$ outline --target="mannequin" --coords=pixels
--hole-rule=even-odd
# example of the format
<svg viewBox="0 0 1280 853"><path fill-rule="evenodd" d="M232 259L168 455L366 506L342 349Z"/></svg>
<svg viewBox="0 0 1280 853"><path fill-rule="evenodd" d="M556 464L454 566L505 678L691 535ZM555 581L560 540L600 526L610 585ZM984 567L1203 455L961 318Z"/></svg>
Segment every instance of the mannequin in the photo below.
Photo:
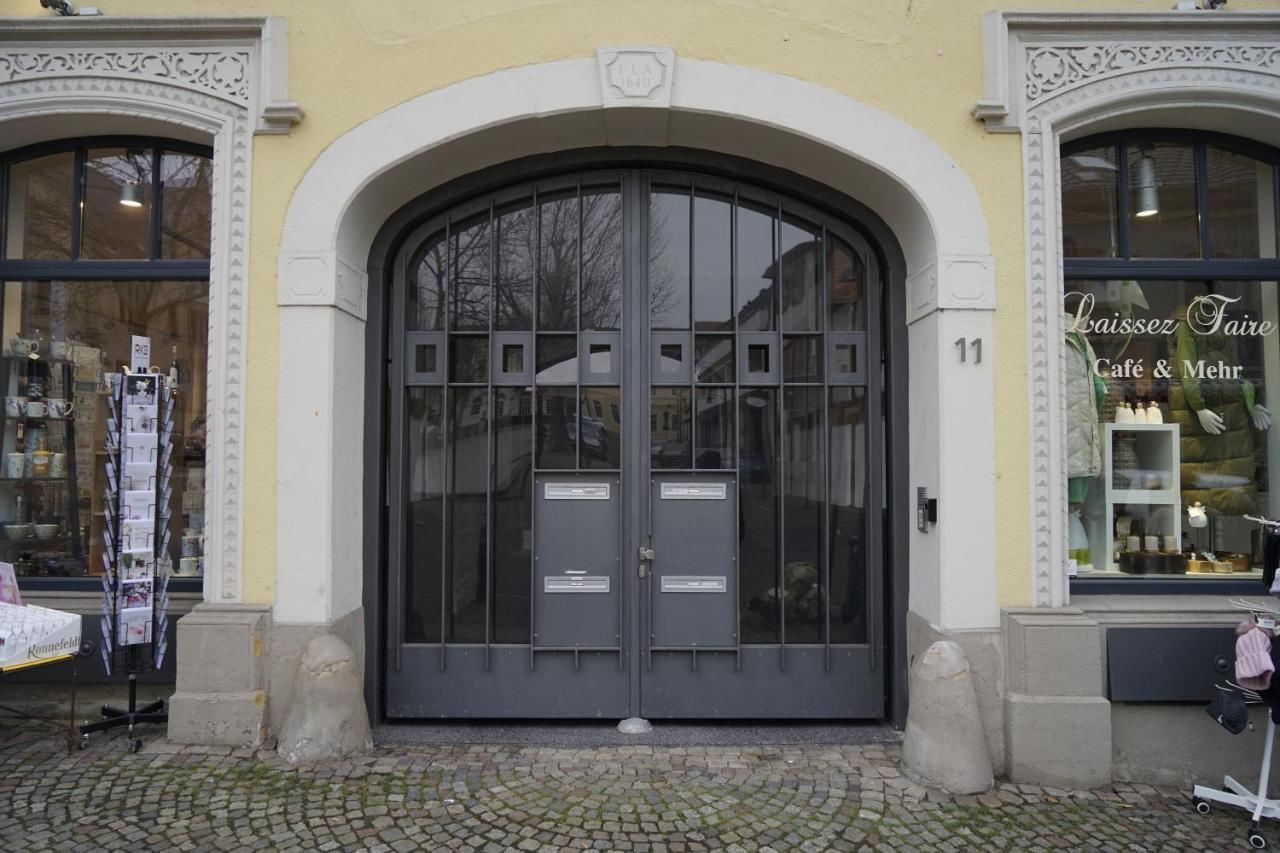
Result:
<svg viewBox="0 0 1280 853"><path fill-rule="evenodd" d="M1191 505L1197 501L1227 517L1257 512L1257 490L1255 480L1254 431L1269 430L1272 418L1268 409L1256 401L1253 383L1243 379L1207 379L1193 374L1192 368L1199 364L1240 365L1235 338L1219 330L1208 334L1198 334L1185 322L1186 305L1179 309L1180 322L1169 342L1175 377L1170 381L1169 406L1172 421L1180 424L1181 478L1183 504Z"/></svg>

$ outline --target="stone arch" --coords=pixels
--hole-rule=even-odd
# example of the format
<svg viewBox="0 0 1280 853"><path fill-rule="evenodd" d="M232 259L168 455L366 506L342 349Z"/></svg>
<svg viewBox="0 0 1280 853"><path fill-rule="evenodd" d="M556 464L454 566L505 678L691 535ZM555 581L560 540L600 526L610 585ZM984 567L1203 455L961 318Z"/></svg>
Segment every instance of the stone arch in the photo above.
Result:
<svg viewBox="0 0 1280 853"><path fill-rule="evenodd" d="M506 69L429 92L372 117L336 140L316 159L299 184L286 213L278 270L281 340L279 493L276 624L331 624L361 606L362 519L362 459L364 327L370 247L379 229L403 204L452 178L526 155L604 145L678 146L737 155L802 174L851 196L877 213L893 231L906 256L906 311L912 345L909 406L925 415L910 437L911 482L959 505L994 507L992 386L990 370L951 374L936 356L958 336L990 336L995 290L985 219L977 194L962 169L924 134L895 117L812 83L755 69L676 57L668 48L602 49L597 57ZM993 512L989 509L930 535L911 533L911 607L931 624L959 628L996 628ZM637 94L611 83L608 67L623 52L649 63L657 85ZM974 452L943 458L942 437L968 442ZM947 411L977 412L961 421Z"/></svg>

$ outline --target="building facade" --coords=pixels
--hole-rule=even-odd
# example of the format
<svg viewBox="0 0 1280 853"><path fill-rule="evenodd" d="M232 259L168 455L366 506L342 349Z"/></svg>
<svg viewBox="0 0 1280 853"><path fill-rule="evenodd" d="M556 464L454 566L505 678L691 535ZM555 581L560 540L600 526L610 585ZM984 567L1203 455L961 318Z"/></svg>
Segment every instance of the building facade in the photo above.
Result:
<svg viewBox="0 0 1280 853"><path fill-rule="evenodd" d="M301 647L321 633L342 636L361 660L372 722L437 718L906 719L911 661L939 637L959 642L972 665L993 765L1010 778L1067 784L1208 777L1254 752L1257 734L1230 738L1201 714L1240 616L1228 599L1267 595L1262 517L1276 518L1271 387L1280 380L1277 219L1280 154L1280 7L1234 0L1225 9L1170 10L1170 2L1028 4L751 2L217 3L110 3L100 15L52 16L33 1L0 0L0 137L5 425L0 521L27 600L96 613L100 587L102 376L127 359L130 335L151 337L153 362L178 378L181 450L173 491L171 614L177 612L170 738L194 743L261 744L288 712Z"/></svg>

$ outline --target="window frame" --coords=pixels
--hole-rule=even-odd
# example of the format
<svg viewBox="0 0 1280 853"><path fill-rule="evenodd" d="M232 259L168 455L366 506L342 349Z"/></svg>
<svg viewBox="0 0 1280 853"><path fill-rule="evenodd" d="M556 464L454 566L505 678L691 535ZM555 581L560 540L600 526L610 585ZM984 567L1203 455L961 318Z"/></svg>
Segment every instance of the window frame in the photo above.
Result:
<svg viewBox="0 0 1280 853"><path fill-rule="evenodd" d="M1116 188L1117 258L1062 256L1063 283L1075 280L1198 281L1220 280L1280 282L1280 258L1212 258L1208 250L1213 222L1209 217L1206 147L1214 147L1249 156L1272 166L1273 220L1280 231L1280 148L1222 133L1181 129L1144 128L1104 132L1075 139L1060 145L1058 167L1061 182L1061 161L1071 155L1108 145L1116 149L1117 184ZM1160 142L1192 145L1196 172L1196 197L1200 259L1131 259L1129 224L1130 195L1127 145ZM1256 591L1257 578L1231 579L1139 576L1131 578L1068 577L1070 595L1115 594L1240 594ZM1276 246L1280 249L1280 232Z"/></svg>
<svg viewBox="0 0 1280 853"><path fill-rule="evenodd" d="M160 257L163 197L159 161L167 152L204 156L213 161L214 152L210 146L162 137L127 135L106 135L54 140L0 152L0 283L32 281L170 281L200 283L211 289L211 259L164 259ZM146 148L152 159L151 185L152 193L149 232L149 257L144 259L108 260L79 258L82 233L81 209L85 188L87 150L110 147ZM14 163L69 151L74 155L72 185L71 258L54 260L7 259L7 251L9 170ZM100 576L86 574L81 577L25 576L19 579L21 588L30 591L74 591L97 590L101 588ZM200 592L205 578L170 575L169 588L175 592Z"/></svg>

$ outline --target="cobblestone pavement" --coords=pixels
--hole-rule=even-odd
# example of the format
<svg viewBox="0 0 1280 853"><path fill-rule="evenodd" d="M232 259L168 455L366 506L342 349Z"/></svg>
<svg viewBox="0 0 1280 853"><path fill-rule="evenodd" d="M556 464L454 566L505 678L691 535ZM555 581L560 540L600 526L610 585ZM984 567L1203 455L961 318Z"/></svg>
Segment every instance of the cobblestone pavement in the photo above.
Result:
<svg viewBox="0 0 1280 853"><path fill-rule="evenodd" d="M744 747L628 747L561 748L482 745L397 746L339 764L296 769L267 752L148 744L140 754L127 754L122 738L99 736L86 751L67 754L65 741L48 724L0 722L0 848L6 851L223 850L542 851L588 849L645 851L754 850L980 850L1247 850L1244 816L1221 809L1203 817L1192 811L1184 791L1129 784L1089 792L1004 784L987 796L954 798L918 786L900 774L897 745Z"/></svg>

